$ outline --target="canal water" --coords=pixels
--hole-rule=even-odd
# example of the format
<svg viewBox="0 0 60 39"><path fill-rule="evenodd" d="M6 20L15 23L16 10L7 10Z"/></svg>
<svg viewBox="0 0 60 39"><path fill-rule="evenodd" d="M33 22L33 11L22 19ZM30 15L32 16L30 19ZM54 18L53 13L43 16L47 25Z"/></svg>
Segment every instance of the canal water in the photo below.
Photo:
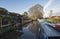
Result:
<svg viewBox="0 0 60 39"><path fill-rule="evenodd" d="M35 21L28 23L23 26L23 32L19 32L15 31L7 33L1 37L0 38L1 39L39 39L40 35L39 30L39 26L40 26L38 21Z"/></svg>

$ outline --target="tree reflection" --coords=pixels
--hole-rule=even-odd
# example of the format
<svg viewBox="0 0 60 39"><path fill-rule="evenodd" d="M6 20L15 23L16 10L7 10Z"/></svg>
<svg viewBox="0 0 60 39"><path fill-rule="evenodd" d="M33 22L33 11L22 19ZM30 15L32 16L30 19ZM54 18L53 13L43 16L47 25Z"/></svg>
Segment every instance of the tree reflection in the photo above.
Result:
<svg viewBox="0 0 60 39"><path fill-rule="evenodd" d="M38 22L39 21L33 21L31 25L30 27L29 25L29 30L33 33L35 33L37 28L38 30L40 26Z"/></svg>

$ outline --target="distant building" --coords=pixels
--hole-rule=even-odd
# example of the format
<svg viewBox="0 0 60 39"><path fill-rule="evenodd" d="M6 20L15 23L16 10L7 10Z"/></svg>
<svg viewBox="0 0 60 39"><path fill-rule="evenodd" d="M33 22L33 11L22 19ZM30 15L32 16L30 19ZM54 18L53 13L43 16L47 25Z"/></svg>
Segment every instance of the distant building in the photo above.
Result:
<svg viewBox="0 0 60 39"><path fill-rule="evenodd" d="M60 16L60 12L57 12L53 13L53 10L50 10L49 18L52 17L57 17L55 16L59 17Z"/></svg>
<svg viewBox="0 0 60 39"><path fill-rule="evenodd" d="M56 19L60 19L60 16L53 16L50 18Z"/></svg>
<svg viewBox="0 0 60 39"><path fill-rule="evenodd" d="M51 9L50 12L49 17L51 17L53 12Z"/></svg>

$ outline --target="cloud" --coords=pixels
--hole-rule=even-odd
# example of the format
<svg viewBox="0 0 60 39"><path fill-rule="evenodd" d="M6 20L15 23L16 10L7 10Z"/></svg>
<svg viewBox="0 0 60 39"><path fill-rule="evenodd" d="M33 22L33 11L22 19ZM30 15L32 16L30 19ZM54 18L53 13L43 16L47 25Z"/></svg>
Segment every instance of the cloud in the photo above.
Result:
<svg viewBox="0 0 60 39"><path fill-rule="evenodd" d="M57 5L56 4L54 8L52 8L53 12L53 13L58 12L60 12L60 4Z"/></svg>
<svg viewBox="0 0 60 39"><path fill-rule="evenodd" d="M51 4L53 0L49 0L47 4L45 5L43 9L44 13L44 16L42 17L47 17L48 15L46 14L50 14L46 12L46 8Z"/></svg>
<svg viewBox="0 0 60 39"><path fill-rule="evenodd" d="M45 9L51 4L53 0L49 0L47 4L45 5L43 10L44 10L45 13Z"/></svg>
<svg viewBox="0 0 60 39"><path fill-rule="evenodd" d="M56 5L54 6L56 7L52 8L53 12L52 16L60 16L60 4Z"/></svg>

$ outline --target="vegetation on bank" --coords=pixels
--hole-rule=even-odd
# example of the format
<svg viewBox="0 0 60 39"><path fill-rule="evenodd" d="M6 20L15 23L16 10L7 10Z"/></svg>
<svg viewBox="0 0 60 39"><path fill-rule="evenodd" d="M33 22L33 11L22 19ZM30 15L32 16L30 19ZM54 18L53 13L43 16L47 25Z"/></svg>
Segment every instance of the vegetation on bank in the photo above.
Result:
<svg viewBox="0 0 60 39"><path fill-rule="evenodd" d="M14 26L18 23L22 23L21 22L22 15L19 14L14 12L10 12L4 8L0 8L0 35L3 33L15 30L18 26Z"/></svg>
<svg viewBox="0 0 60 39"><path fill-rule="evenodd" d="M46 21L54 23L60 23L60 18L56 19L58 18L49 18L45 19Z"/></svg>
<svg viewBox="0 0 60 39"><path fill-rule="evenodd" d="M29 18L28 13L26 12L23 13L21 16L20 14L14 12L10 12L7 9L0 7L0 34L5 33L5 32L8 32L12 30L14 30L17 29L20 25L19 26L18 25L16 26L17 23L20 23L21 24L22 23L22 18L25 21L25 20L30 20L31 18ZM9 24L9 25L8 24ZM7 26L8 25L8 26ZM22 28L22 27L21 27Z"/></svg>

